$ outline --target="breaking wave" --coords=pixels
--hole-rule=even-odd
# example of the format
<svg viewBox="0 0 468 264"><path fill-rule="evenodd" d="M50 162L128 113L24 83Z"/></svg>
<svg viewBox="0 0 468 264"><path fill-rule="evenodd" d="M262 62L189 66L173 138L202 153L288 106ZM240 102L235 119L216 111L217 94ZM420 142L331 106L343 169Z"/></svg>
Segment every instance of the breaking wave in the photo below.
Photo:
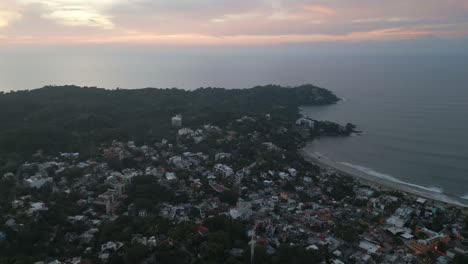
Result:
<svg viewBox="0 0 468 264"><path fill-rule="evenodd" d="M461 196L459 197L466 200L468 200L468 193L467 195Z"/></svg>
<svg viewBox="0 0 468 264"><path fill-rule="evenodd" d="M341 164L360 171L369 175L377 177L386 180L413 187L427 191L436 193L441 194L443 193L443 189L442 189L438 187L428 187L415 184L406 182L398 179L390 175L385 174L366 167L353 164L346 162L338 162ZM467 194L466 199L468 199L468 195Z"/></svg>

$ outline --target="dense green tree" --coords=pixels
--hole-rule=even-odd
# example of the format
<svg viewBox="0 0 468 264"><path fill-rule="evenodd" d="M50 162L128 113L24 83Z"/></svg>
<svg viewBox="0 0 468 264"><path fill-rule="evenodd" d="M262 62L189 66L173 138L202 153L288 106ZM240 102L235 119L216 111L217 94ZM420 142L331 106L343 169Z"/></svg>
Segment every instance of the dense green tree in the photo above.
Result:
<svg viewBox="0 0 468 264"><path fill-rule="evenodd" d="M318 251L313 251L307 250L302 246L281 246L278 250L278 257L279 263L302 264L314 263L318 263L324 259L324 257L322 253Z"/></svg>
<svg viewBox="0 0 468 264"><path fill-rule="evenodd" d="M464 264L468 263L468 256L462 255L456 255L453 260L453 263L456 264Z"/></svg>
<svg viewBox="0 0 468 264"><path fill-rule="evenodd" d="M164 137L170 139L174 138L175 130L171 127L170 118L176 114L183 114L184 125L191 126L202 125L210 122L216 125L226 125L229 121L245 115L259 115L269 113L273 116L272 122L291 120L299 115L298 105L317 105L334 103L339 100L334 94L327 90L310 85L305 85L293 88L286 88L270 85L248 89L239 89L229 90L217 88L203 88L192 91L173 89L106 90L95 88L82 88L74 86L48 86L41 89L0 94L0 160L0 169L8 170L15 167L8 162L7 154L16 153L21 156L30 155L41 149L48 152L80 151L84 156L96 150L96 145L114 140L124 140L135 139L140 142L151 143Z"/></svg>

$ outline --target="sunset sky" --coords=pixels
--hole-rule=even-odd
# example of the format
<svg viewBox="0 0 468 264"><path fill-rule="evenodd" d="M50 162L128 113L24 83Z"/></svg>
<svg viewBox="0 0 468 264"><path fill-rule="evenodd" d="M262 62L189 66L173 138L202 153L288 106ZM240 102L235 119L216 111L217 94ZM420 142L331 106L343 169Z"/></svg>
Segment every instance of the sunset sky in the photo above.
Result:
<svg viewBox="0 0 468 264"><path fill-rule="evenodd" d="M408 42L429 39L446 43L454 43L467 40L468 34L468 0L397 0L387 1L365 0L188 0L0 0L0 46L41 45L83 45L98 44L111 45L115 44L169 46L251 46L318 43L386 43L402 41Z"/></svg>

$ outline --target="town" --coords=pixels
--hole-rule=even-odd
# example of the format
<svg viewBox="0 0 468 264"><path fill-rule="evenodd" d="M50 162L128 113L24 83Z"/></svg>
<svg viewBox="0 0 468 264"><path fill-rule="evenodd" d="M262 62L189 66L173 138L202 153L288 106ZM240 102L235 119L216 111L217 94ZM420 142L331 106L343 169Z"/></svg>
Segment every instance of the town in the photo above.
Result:
<svg viewBox="0 0 468 264"><path fill-rule="evenodd" d="M176 115L170 120L175 136L170 139L164 139L151 145L144 145L137 141L121 142L117 141L99 146L99 153L92 157L82 157L80 153L65 153L52 157L39 152L16 170L2 176L1 192L9 197L0 206L0 263L214 263L439 263L468 263L468 217L462 208L364 184L355 179L331 169L307 162L297 151L303 144L309 133L315 136L323 134L331 124L303 118L294 122L278 121L273 114L246 116L232 120L223 127L208 124L198 127L184 127L183 115ZM355 127L334 127L328 134L347 134Z"/></svg>

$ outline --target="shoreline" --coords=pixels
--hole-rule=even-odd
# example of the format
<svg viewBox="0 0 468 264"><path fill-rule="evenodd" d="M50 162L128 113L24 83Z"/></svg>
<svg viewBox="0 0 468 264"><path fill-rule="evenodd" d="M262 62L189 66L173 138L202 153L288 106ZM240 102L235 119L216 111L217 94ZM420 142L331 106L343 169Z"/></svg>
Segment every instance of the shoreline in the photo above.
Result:
<svg viewBox="0 0 468 264"><path fill-rule="evenodd" d="M403 192L405 194L411 196L415 200L418 198L423 198L432 203L447 206L454 206L466 211L468 210L468 204L456 200L461 200L461 198L456 197L452 198L445 194L408 186L407 184L397 182L373 176L361 171L337 162L321 155L318 153L307 150L307 146L297 151L307 162L315 164L323 168L330 169L344 175L352 177L361 183L361 184L368 185L378 190L391 190Z"/></svg>

